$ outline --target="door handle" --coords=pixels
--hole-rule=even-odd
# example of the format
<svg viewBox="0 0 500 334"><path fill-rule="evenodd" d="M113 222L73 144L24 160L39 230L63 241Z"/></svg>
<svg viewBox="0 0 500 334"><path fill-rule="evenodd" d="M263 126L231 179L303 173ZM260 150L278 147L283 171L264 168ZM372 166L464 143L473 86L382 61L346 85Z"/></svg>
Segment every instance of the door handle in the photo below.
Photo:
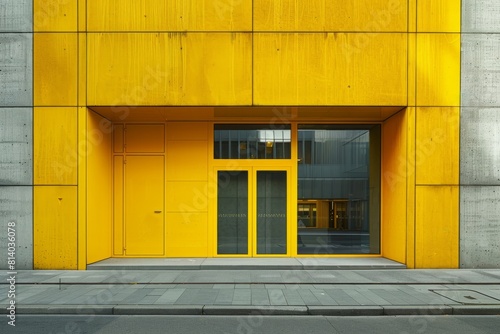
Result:
<svg viewBox="0 0 500 334"><path fill-rule="evenodd" d="M159 210L155 210L154 213L157 214L161 213L163 211Z"/></svg>

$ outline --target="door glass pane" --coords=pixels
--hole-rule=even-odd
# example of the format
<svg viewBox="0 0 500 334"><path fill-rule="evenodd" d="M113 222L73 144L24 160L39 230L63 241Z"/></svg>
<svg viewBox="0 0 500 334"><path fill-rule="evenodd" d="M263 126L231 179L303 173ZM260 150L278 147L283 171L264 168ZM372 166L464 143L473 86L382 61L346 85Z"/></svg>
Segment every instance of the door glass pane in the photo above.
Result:
<svg viewBox="0 0 500 334"><path fill-rule="evenodd" d="M219 124L214 126L214 159L290 159L291 153L291 134L290 125L253 125L249 124L245 125L239 124Z"/></svg>
<svg viewBox="0 0 500 334"><path fill-rule="evenodd" d="M257 254L286 254L287 250L287 182L286 171L257 171Z"/></svg>
<svg viewBox="0 0 500 334"><path fill-rule="evenodd" d="M380 250L380 125L344 126L305 125L299 126L298 141L298 232L298 254L362 254L366 253L377 254Z"/></svg>
<svg viewBox="0 0 500 334"><path fill-rule="evenodd" d="M218 215L217 230L218 254L248 254L248 171L218 171Z"/></svg>

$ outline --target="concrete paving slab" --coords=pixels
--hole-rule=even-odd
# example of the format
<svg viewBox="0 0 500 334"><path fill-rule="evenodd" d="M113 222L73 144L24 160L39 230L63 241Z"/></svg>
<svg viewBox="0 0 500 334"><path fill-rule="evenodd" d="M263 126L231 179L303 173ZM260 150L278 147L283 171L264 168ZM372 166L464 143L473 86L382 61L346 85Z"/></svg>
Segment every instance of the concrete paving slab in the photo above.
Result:
<svg viewBox="0 0 500 334"><path fill-rule="evenodd" d="M307 307L293 306L246 306L242 307L238 306L208 306L208 305L203 308L203 314L208 315L261 315L265 316L276 315L307 315L308 311Z"/></svg>
<svg viewBox="0 0 500 334"><path fill-rule="evenodd" d="M376 268L379 269L405 269L406 265L384 258L297 258L297 260L305 270L322 270L327 269L334 270L332 269L341 270L366 269Z"/></svg>

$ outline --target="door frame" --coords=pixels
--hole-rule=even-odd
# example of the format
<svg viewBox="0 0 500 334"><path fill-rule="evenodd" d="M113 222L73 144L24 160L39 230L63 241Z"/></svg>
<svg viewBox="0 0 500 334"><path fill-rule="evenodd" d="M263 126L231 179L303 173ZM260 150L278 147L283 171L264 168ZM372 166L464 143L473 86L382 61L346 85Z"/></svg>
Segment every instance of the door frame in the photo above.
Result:
<svg viewBox="0 0 500 334"><path fill-rule="evenodd" d="M213 167L214 197L212 218L213 216L214 225L212 238L213 242L213 257L242 258L252 258L250 257L261 258L290 257L294 256L293 251L296 247L297 241L296 235L291 232L296 231L297 225L293 217L293 193L291 190L293 186L292 179L292 171L290 166L279 164L280 165L266 163L256 166L255 165L256 160L252 160L253 165L239 163ZM248 174L248 212L247 216L248 222L248 250L247 254L218 254L217 250L218 242L218 236L217 232L218 224L218 171L246 171ZM287 205L286 210L287 220L286 237L287 245L285 254L257 254L257 171L282 171L286 172L287 191L286 196L286 201Z"/></svg>

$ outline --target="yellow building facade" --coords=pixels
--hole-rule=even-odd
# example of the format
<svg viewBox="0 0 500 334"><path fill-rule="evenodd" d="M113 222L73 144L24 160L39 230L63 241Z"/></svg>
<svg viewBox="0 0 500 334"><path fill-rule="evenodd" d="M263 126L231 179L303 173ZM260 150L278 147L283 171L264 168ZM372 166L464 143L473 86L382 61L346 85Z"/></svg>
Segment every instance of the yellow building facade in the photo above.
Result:
<svg viewBox="0 0 500 334"><path fill-rule="evenodd" d="M460 1L372 0L346 1L311 0L306 3L293 0L185 0L179 1L141 0L59 1L49 14L46 1L34 2L34 187L34 269L86 269L87 264L113 257L302 257L360 256L383 257L405 264L409 268L459 268ZM357 205L366 212L369 247L364 251L303 252L300 247L301 213L314 211L314 224L308 227L343 230L340 218L345 203L354 209L352 198L331 196L301 195L301 165L307 159L301 144L307 145L306 132L320 130L370 130L369 181L364 182L371 199ZM281 139L256 138L256 146L262 144L264 158L256 158L246 152L249 141L237 141L238 157L216 153L235 141L227 139L234 131L283 132ZM244 218L237 252L223 250L222 218ZM280 218L280 250L266 247L259 219ZM225 213L231 187L221 187L223 182L237 185L244 213ZM260 208L263 202L281 203L280 213ZM267 198L263 195L279 179L281 190ZM276 159L279 143L287 153Z"/></svg>

